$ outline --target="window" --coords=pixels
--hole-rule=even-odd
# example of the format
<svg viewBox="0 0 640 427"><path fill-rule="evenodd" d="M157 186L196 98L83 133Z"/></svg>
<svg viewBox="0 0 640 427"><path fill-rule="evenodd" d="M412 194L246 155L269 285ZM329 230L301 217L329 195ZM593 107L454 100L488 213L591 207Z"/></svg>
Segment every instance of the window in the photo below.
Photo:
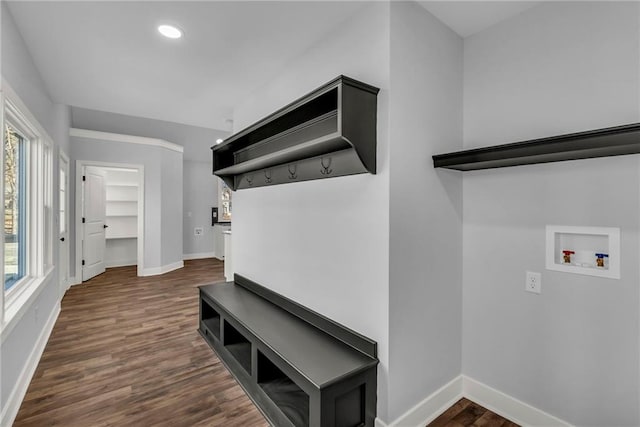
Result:
<svg viewBox="0 0 640 427"><path fill-rule="evenodd" d="M7 324L31 298L52 274L53 268L53 235L54 231L52 209L52 152L51 143L45 132L16 96L12 95L0 98L0 113L3 148L1 152L2 158L2 192L4 196L1 212L4 222L2 270L3 290L0 300L0 328Z"/></svg>
<svg viewBox="0 0 640 427"><path fill-rule="evenodd" d="M28 140L7 122L4 133L4 230L5 234L4 247L4 291L11 289L25 274L27 241L26 237L27 199L26 191L27 187L26 161Z"/></svg>

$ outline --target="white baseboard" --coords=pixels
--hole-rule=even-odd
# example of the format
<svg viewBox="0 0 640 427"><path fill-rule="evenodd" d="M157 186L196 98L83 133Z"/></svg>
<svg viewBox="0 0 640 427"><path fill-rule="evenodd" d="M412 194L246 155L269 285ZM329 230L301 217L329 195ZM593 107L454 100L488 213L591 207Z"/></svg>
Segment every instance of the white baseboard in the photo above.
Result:
<svg viewBox="0 0 640 427"><path fill-rule="evenodd" d="M211 258L215 257L215 252L210 252L195 253L187 254L183 254L183 260L191 260L198 259Z"/></svg>
<svg viewBox="0 0 640 427"><path fill-rule="evenodd" d="M394 421L388 424L376 417L375 427L422 427L433 421L440 415L461 398L464 397L482 406L503 417L523 426L554 427L572 427L570 424L556 417L464 375L460 375L433 393Z"/></svg>
<svg viewBox="0 0 640 427"><path fill-rule="evenodd" d="M516 423L524 426L565 427L572 425L554 416L495 389L466 376L462 376L463 382L463 393L466 398Z"/></svg>
<svg viewBox="0 0 640 427"><path fill-rule="evenodd" d="M105 263L105 267L107 268L111 268L128 266L132 266L137 265L137 259L133 260L110 261L106 261Z"/></svg>
<svg viewBox="0 0 640 427"><path fill-rule="evenodd" d="M456 402L462 397L462 376L458 376L434 392L397 419L387 427L411 427L418 426L422 427L431 422ZM379 424L377 419L376 424L385 427L381 420Z"/></svg>
<svg viewBox="0 0 640 427"><path fill-rule="evenodd" d="M148 276L159 275L167 273L184 267L184 261L179 261L174 263L169 264L159 267L149 268L145 268L142 272L141 276Z"/></svg>
<svg viewBox="0 0 640 427"><path fill-rule="evenodd" d="M26 394L29 385L38 365L61 309L60 303L58 302L46 322L31 352L28 356L16 383L10 393L7 402L0 415L0 426L11 426L17 415L21 404Z"/></svg>

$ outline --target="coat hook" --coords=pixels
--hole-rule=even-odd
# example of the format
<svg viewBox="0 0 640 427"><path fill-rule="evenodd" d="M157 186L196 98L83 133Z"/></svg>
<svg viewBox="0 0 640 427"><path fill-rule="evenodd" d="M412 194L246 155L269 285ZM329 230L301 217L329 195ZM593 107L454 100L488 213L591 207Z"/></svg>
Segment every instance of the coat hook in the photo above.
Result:
<svg viewBox="0 0 640 427"><path fill-rule="evenodd" d="M272 181L272 174L270 170L265 170L264 173L266 182L269 183L273 182Z"/></svg>
<svg viewBox="0 0 640 427"><path fill-rule="evenodd" d="M252 186L253 182L253 175L246 175L245 178L249 186Z"/></svg>
<svg viewBox="0 0 640 427"><path fill-rule="evenodd" d="M332 162L332 158L330 156L328 159L328 163L325 167L325 163L324 158L323 156L321 159L321 164L323 169L321 169L321 173L324 175L327 175L331 174L333 170L331 169L330 168Z"/></svg>
<svg viewBox="0 0 640 427"><path fill-rule="evenodd" d="M294 164L294 165L288 165L289 177L289 179L297 179L297 165ZM293 166L293 170L292 171L292 166Z"/></svg>

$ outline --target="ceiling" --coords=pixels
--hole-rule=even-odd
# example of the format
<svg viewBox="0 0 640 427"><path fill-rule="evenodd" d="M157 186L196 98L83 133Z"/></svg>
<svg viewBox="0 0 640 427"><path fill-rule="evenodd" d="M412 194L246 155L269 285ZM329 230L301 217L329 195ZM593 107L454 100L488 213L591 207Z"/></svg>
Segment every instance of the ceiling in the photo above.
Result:
<svg viewBox="0 0 640 427"><path fill-rule="evenodd" d="M274 77L291 61L366 5L365 1L179 1L11 1L7 4L54 101L73 106L229 131L234 105ZM421 5L463 37L473 34L525 10L540 2L500 1L420 1ZM184 30L185 36L179 40L164 39L155 29L161 23L172 23Z"/></svg>
<svg viewBox="0 0 640 427"><path fill-rule="evenodd" d="M528 9L541 3L540 1L427 1L422 1L418 2L441 21L452 29L459 35L464 38L472 35L510 18Z"/></svg>
<svg viewBox="0 0 640 427"><path fill-rule="evenodd" d="M356 12L364 3L360 2L168 1L9 1L9 8L54 101L73 106L225 130L230 130L227 121L232 115L232 107L254 90L269 81L291 60ZM165 22L174 23L184 30L185 36L179 40L164 39L155 28Z"/></svg>

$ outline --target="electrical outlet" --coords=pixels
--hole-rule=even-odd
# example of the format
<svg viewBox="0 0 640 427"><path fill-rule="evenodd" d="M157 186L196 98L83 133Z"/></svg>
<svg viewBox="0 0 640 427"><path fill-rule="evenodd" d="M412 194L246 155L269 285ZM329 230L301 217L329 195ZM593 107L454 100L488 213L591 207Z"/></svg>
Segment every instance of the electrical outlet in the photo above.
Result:
<svg viewBox="0 0 640 427"><path fill-rule="evenodd" d="M199 236L203 234L203 228L201 227L198 227L194 228L194 234L195 236Z"/></svg>
<svg viewBox="0 0 640 427"><path fill-rule="evenodd" d="M527 271L526 274L525 290L532 293L541 294L541 273Z"/></svg>

